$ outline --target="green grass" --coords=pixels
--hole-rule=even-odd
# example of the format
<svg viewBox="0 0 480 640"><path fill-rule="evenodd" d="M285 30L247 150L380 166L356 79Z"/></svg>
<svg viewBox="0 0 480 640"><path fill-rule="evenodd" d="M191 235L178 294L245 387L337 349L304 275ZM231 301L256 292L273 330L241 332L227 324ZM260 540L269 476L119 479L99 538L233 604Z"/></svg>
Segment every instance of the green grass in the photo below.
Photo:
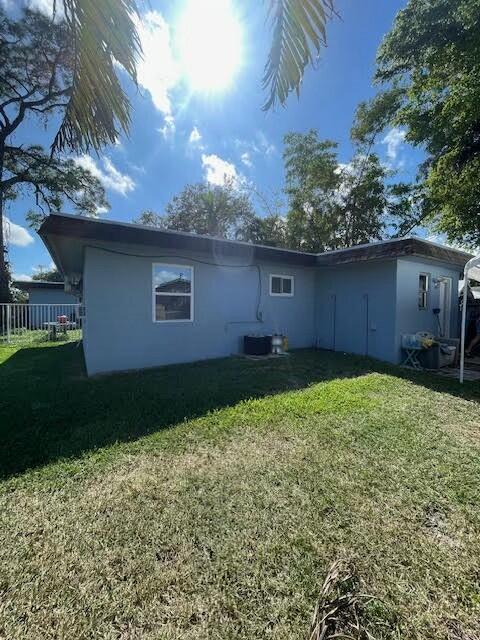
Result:
<svg viewBox="0 0 480 640"><path fill-rule="evenodd" d="M362 609L362 623L375 638L468 640L478 631L480 616L480 388L474 382L461 387L451 380L407 372L366 359L315 351L300 351L282 359L257 361L235 358L90 379L85 378L80 348L68 344L0 349L0 474L0 639L73 639L304 639L327 569L337 558L353 562L361 590L376 597Z"/></svg>
<svg viewBox="0 0 480 640"><path fill-rule="evenodd" d="M46 329L33 329L17 328L12 330L8 338L6 334L0 335L0 347L5 347L9 348L13 346L16 348L34 346L38 344L41 345L50 342L63 343L80 341L82 337L82 333L81 329L71 329L64 333L59 331L54 341L49 335Z"/></svg>

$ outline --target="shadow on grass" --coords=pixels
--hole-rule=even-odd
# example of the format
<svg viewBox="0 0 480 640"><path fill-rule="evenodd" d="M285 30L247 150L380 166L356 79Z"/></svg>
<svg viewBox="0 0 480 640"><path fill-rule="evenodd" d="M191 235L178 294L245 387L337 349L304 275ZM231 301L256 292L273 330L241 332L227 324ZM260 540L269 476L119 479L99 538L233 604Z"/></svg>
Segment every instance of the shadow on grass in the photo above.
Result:
<svg viewBox="0 0 480 640"><path fill-rule="evenodd" d="M261 397L293 389L303 388L317 382L343 377L353 377L374 371L407 379L435 390L476 401L480 401L480 384L468 383L463 387L453 380L405 370L366 358L323 351L305 350L295 352L284 358L257 360L234 358L207 361L89 379L85 376L82 349L70 344L21 349L15 352L0 365L0 412L1 418L0 477L5 478L62 458L71 458L116 442L127 442L205 414L216 409L237 404L241 400Z"/></svg>

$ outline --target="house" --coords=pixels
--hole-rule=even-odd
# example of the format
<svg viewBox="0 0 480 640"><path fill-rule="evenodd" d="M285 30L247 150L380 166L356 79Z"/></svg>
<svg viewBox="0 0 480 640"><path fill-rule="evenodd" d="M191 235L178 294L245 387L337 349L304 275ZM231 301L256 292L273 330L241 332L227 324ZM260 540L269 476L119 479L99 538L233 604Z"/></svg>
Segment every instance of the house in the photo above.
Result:
<svg viewBox="0 0 480 640"><path fill-rule="evenodd" d="M78 299L74 294L65 292L65 286L63 282L58 282L34 280L30 281L15 281L12 283L14 287L28 294L28 304L50 304L55 305L78 304Z"/></svg>
<svg viewBox="0 0 480 640"><path fill-rule="evenodd" d="M96 220L78 216L53 214L44 221L39 232L55 263L72 287L81 292L86 311L83 344L88 374L140 368L226 356L241 351L242 337L247 334L285 333L292 348L317 347L367 355L394 363L401 362L401 334L422 331L454 337L458 336L458 281L469 254L416 238L392 240L323 253L319 255L125 223Z"/></svg>
<svg viewBox="0 0 480 640"><path fill-rule="evenodd" d="M65 291L65 286L64 282L58 282L33 280L31 281L15 281L11 284L16 288L28 294L28 306L25 308L19 306L16 312L20 314L16 321L29 329L40 329L45 328L45 323L57 322L58 316L66 316L70 322L77 322L79 313L79 298L72 293Z"/></svg>

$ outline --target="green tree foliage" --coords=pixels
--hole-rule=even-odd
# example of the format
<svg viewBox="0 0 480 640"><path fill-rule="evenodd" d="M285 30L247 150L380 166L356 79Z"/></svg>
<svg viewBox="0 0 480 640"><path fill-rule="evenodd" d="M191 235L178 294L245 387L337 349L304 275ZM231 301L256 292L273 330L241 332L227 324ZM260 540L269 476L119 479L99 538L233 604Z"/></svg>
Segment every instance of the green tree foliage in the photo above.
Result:
<svg viewBox="0 0 480 640"><path fill-rule="evenodd" d="M34 196L39 211L30 214L30 221L36 225L47 211L58 211L64 201L68 201L80 213L96 215L98 207L106 205L103 187L93 175L75 164L73 160L48 153L39 145L19 144L18 138L22 125L29 119L35 118L41 123L46 123L51 116L59 116L68 106L68 100L71 93L75 62L73 52L74 46L64 22L53 22L39 13L27 10L23 12L18 20L11 19L0 8L0 285L0 300L7 300L9 296L9 280L2 224L5 202L29 193Z"/></svg>
<svg viewBox="0 0 480 640"><path fill-rule="evenodd" d="M162 216L152 211L143 212L135 222L180 231L190 232L217 237L232 238L238 237L242 229L255 215L248 195L242 191L231 180L222 185L212 185L201 183L188 185L166 205L166 214Z"/></svg>
<svg viewBox="0 0 480 640"><path fill-rule="evenodd" d="M97 150L110 143L116 143L120 131L128 133L131 115L131 105L119 79L115 62L136 82L136 65L141 53L141 45L135 23L138 13L138 3L134 0L56 0L55 8L63 7L63 21L70 47L69 51L73 62L71 66L70 87L60 127L53 144L53 150L71 149L75 151L92 147Z"/></svg>
<svg viewBox="0 0 480 640"><path fill-rule="evenodd" d="M292 248L314 252L346 247L382 238L385 227L385 215L389 202L389 190L385 182L387 172L375 154L362 155L359 151L348 164L343 165L338 162L336 142L320 140L316 130L310 130L307 134L290 133L285 136L284 160L285 164L286 192L289 202L289 212L287 218L287 245Z"/></svg>
<svg viewBox="0 0 480 640"><path fill-rule="evenodd" d="M55 282L63 282L64 280L63 276L59 272L56 268L50 269L46 269L40 268L37 272L32 275L32 280L40 281Z"/></svg>
<svg viewBox="0 0 480 640"><path fill-rule="evenodd" d="M139 217L133 220L134 223L140 225L151 226L159 228L165 228L165 217L158 213L152 210L144 210L139 216Z"/></svg>
<svg viewBox="0 0 480 640"><path fill-rule="evenodd" d="M263 217L255 216L249 218L238 233L238 238L244 241L252 243L277 247L285 247L287 242L286 233L287 226L285 218L277 214L269 214Z"/></svg>
<svg viewBox="0 0 480 640"><path fill-rule="evenodd" d="M306 67L314 63L320 52L322 46L326 46L326 21L335 14L334 0L270 0L268 3L273 35L270 49L264 72L263 87L269 94L262 109L268 110L274 107L278 101L283 107L291 91L295 91L299 95L301 84Z"/></svg>
<svg viewBox="0 0 480 640"><path fill-rule="evenodd" d="M119 130L128 133L131 114L130 103L120 83L115 65L115 60L135 83L137 62L142 53L140 40L135 24L142 3L135 0L57 0L57 4L62 6L71 41L77 43L75 50L75 70L71 92L60 130L54 141L54 149L87 147L92 146L97 149L116 140ZM314 64L327 40L326 24L336 13L334 0L269 0L266 4L272 33L271 43L261 85L268 95L262 108L268 110L278 103L283 106L292 90L299 94L305 68Z"/></svg>
<svg viewBox="0 0 480 640"><path fill-rule="evenodd" d="M364 141L387 126L401 126L405 128L407 141L425 150L427 157L419 172L418 184L412 186L416 206L409 214L402 228L403 233L421 223L432 223L438 230L446 232L450 239L477 245L480 239L480 0L410 0L406 8L397 15L392 29L378 51L376 80L382 87L381 93L370 102L360 105L353 133L357 140Z"/></svg>

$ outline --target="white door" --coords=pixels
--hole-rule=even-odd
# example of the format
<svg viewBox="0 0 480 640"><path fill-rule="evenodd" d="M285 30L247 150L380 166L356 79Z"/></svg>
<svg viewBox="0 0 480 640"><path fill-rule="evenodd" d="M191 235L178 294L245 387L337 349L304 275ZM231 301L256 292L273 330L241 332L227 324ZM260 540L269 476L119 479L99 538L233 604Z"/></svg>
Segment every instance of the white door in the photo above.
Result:
<svg viewBox="0 0 480 640"><path fill-rule="evenodd" d="M451 308L452 300L452 278L444 277L440 280L439 293L439 306L440 310L439 319L441 327L441 337L450 337Z"/></svg>

